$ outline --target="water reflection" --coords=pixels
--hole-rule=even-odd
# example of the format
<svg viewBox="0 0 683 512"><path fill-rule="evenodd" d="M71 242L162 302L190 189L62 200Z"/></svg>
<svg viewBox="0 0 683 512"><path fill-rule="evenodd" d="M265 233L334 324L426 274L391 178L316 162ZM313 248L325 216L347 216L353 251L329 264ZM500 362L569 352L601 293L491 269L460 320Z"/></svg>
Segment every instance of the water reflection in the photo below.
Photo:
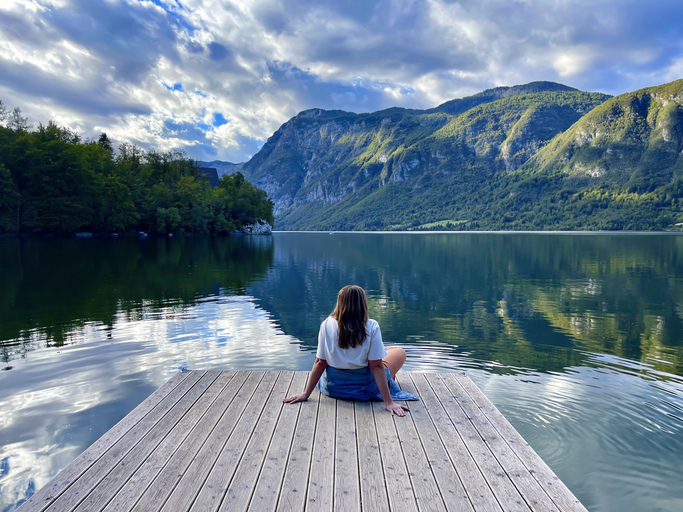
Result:
<svg viewBox="0 0 683 512"><path fill-rule="evenodd" d="M546 371L561 371L567 367L585 364L584 350L650 362L665 372L683 375L683 326L679 310L683 302L683 259L683 238L674 236L632 236L485 234L436 235L342 234L331 235L284 233L277 238L273 269L267 280L254 283L253 292L289 332L311 347L315 346L318 322L334 307L335 291L348 282L360 283L369 292L373 316L379 320L386 340L412 344L418 339L463 346L470 357L483 363L498 362L502 372L531 368Z"/></svg>
<svg viewBox="0 0 683 512"><path fill-rule="evenodd" d="M0 239L0 343L5 371L0 373L0 423L4 445L0 457L0 509L10 509L37 489L180 368L308 369L313 359L319 325L333 308L338 289L351 282L368 290L372 317L379 320L385 341L406 347L409 371L466 371L590 510L683 510L683 490L679 486L678 461L683 454L683 237L659 235L401 234L336 234L282 233L273 236L214 239L102 240Z"/></svg>
<svg viewBox="0 0 683 512"><path fill-rule="evenodd" d="M683 405L683 379L667 375L667 385L674 394L660 389L655 370L631 365L638 376L622 371L629 361L613 356L589 355L595 367L568 368L564 373L527 372L513 377L496 378L476 372L469 375L540 455L582 500L589 510L682 510L683 498L677 474L683 447L683 421L670 415Z"/></svg>
<svg viewBox="0 0 683 512"><path fill-rule="evenodd" d="M26 358L14 359L14 368L1 379L0 418L3 440L0 486L0 509L12 508L50 480L60 470L122 418L180 368L205 369L213 368L236 369L286 369L311 365L310 354L299 349L297 340L283 333L262 309L257 308L252 297L223 296L201 301L194 306L180 310L176 307L157 308L135 320L129 320L124 312L113 319L111 330L91 321L69 336L75 343L58 349L36 349Z"/></svg>
<svg viewBox="0 0 683 512"><path fill-rule="evenodd" d="M247 237L134 240L13 238L0 240L0 266L3 270L0 280L0 343L2 361L9 362L16 354L24 354L42 344L58 347L84 339L78 332L87 322L98 322L111 330L116 319L122 314L127 320L150 319L163 308L166 314L179 311L205 297L216 296L221 291L242 294L250 283L263 277L272 263L273 241L271 237Z"/></svg>

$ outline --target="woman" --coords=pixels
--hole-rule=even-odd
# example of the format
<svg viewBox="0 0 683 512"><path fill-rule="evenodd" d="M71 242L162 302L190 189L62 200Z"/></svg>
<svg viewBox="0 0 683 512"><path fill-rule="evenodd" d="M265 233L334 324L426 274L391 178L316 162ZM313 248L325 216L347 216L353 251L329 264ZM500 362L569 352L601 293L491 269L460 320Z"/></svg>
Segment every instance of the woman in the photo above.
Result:
<svg viewBox="0 0 683 512"><path fill-rule="evenodd" d="M307 400L317 384L322 393L333 397L354 400L382 399L386 408L393 415L404 416L408 408L394 402L394 400L417 400L416 396L400 390L394 380L397 373L406 360L406 353L402 348L396 347L385 348L382 341L379 325L375 320L369 319L367 301L364 289L350 284L339 291L337 303L331 315L321 324L316 357L305 391L282 399L286 403L295 403Z"/></svg>

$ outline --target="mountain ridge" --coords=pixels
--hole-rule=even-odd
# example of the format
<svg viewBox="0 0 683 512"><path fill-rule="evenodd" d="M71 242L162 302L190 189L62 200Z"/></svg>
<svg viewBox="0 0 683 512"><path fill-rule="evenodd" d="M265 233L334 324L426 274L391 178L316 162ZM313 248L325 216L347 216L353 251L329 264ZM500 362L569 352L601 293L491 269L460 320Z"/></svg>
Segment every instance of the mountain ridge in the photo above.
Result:
<svg viewBox="0 0 683 512"><path fill-rule="evenodd" d="M212 168L216 168L219 177L225 174L232 174L236 172L240 171L244 163L234 163L226 161L216 160L212 161L196 161L201 167Z"/></svg>
<svg viewBox="0 0 683 512"><path fill-rule="evenodd" d="M634 187L640 195L671 184L681 176L680 142L683 131L683 114L679 111L683 89L683 80L614 97L599 93L588 93L554 82L537 82L509 87L498 87L464 98L448 101L428 110L392 108L376 112L356 114L339 110L307 109L287 121L266 142L259 152L241 167L246 178L269 195L273 202L278 229L427 229L445 227L463 229L581 229L600 226L611 230L630 227L603 212L590 221L588 213L557 213L557 203L583 202L582 190L608 187L614 198ZM625 151L642 164L628 172L618 172L619 157ZM676 202L660 225L671 226L681 220ZM650 217L631 229L650 227L661 215ZM556 212L555 217L539 211L536 203ZM590 164L599 156L604 173ZM662 162L666 163L662 172L650 169ZM523 198L535 204L521 204ZM529 183L545 183L541 188Z"/></svg>

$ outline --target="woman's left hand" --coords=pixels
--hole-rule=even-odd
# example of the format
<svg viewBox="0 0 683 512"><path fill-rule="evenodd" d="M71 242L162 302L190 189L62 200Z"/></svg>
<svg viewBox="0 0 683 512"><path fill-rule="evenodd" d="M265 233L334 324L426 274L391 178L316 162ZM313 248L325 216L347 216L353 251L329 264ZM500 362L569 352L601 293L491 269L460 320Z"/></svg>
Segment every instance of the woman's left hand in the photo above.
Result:
<svg viewBox="0 0 683 512"><path fill-rule="evenodd" d="M395 414L400 417L405 417L405 411L409 411L409 408L405 406L392 402L385 405L386 410L390 412L392 416Z"/></svg>
<svg viewBox="0 0 683 512"><path fill-rule="evenodd" d="M305 393L301 393L293 395L292 395L281 400L285 403L288 403L293 404L299 402L307 401L308 398Z"/></svg>

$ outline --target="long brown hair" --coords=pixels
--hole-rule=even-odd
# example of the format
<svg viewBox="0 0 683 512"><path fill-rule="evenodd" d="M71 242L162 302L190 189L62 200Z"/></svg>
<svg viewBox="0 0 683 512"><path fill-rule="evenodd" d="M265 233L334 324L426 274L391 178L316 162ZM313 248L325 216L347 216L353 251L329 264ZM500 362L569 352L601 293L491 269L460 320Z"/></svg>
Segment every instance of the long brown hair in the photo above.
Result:
<svg viewBox="0 0 683 512"><path fill-rule="evenodd" d="M362 345L367 336L366 331L366 324L369 318L367 300L365 292L362 287L354 285L347 285L339 291L336 305L330 316L338 321L338 346L343 349L356 347L358 345Z"/></svg>

